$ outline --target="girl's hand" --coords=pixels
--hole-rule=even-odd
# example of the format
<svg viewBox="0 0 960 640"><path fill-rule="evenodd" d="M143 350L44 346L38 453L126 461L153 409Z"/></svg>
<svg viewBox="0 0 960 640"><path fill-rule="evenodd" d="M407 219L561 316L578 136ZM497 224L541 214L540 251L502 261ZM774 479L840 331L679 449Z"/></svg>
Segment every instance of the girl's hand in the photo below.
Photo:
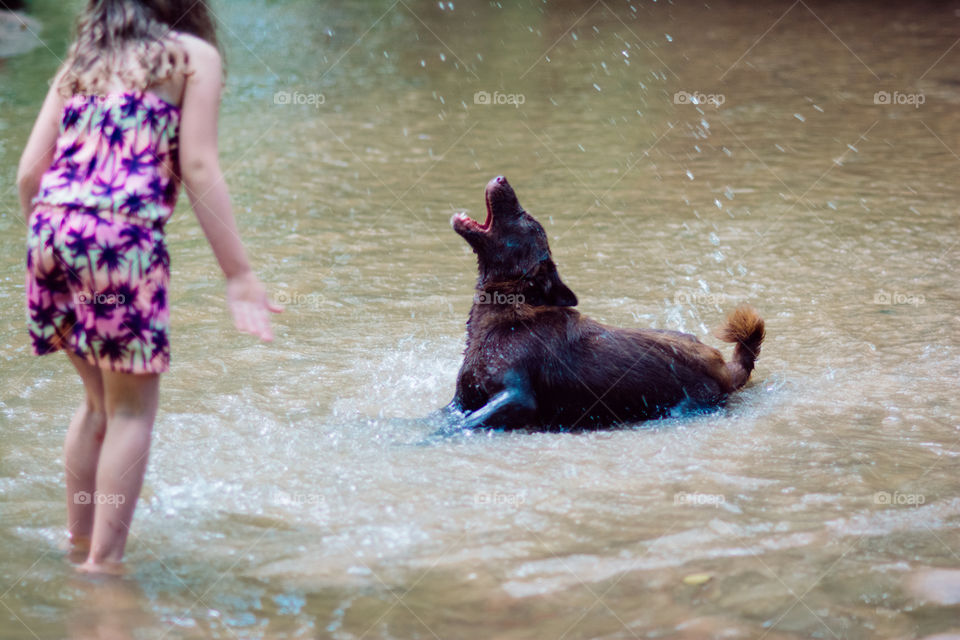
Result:
<svg viewBox="0 0 960 640"><path fill-rule="evenodd" d="M267 342L272 341L273 337L268 312L279 313L283 311L283 307L271 302L263 285L250 270L242 274L227 279L226 287L227 303L234 320L235 326L239 331L252 334Z"/></svg>

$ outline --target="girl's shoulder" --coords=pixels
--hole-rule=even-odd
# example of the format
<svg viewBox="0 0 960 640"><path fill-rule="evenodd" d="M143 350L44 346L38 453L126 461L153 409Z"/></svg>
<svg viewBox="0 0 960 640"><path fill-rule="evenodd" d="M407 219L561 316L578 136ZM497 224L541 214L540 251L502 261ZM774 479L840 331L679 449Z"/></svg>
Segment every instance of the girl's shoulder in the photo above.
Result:
<svg viewBox="0 0 960 640"><path fill-rule="evenodd" d="M222 64L221 56L219 50L213 45L201 38L184 32L172 31L170 36L183 50L188 55L190 67L197 67L215 65L218 67Z"/></svg>
<svg viewBox="0 0 960 640"><path fill-rule="evenodd" d="M222 64L220 54L217 48L201 38L182 32L172 31L167 36L168 41L165 46L176 47L183 64L179 72L173 74L165 81L153 86L149 89L172 104L182 107L187 86L196 80L217 82L216 78L222 77Z"/></svg>

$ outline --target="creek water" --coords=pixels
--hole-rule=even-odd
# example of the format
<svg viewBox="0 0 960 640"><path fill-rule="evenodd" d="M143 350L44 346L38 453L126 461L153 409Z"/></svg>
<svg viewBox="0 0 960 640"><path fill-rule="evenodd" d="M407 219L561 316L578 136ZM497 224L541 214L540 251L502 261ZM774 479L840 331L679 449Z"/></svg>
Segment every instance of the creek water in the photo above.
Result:
<svg viewBox="0 0 960 640"><path fill-rule="evenodd" d="M233 0L215 3L229 65L221 128L222 162L255 268L287 307L268 346L232 331L216 265L184 198L168 230L173 262L173 366L165 377L151 460L128 548L129 574L121 579L78 578L65 555L63 438L83 391L64 356L30 357L23 310L24 226L13 188L16 164L81 2L34 1L44 45L0 65L0 638L60 637L201 638L910 638L948 631L957 621L955 585L925 598L909 587L928 570L960 566L958 455L960 445L957 175L960 165L958 3L560 1L556 0L339 2ZM767 340L751 383L721 411L590 433L479 433L425 442L433 427L421 418L452 397L476 273L475 257L448 224L454 211L484 218L483 185L498 173L508 176L525 207L545 225L562 278L579 295L581 311L609 324L686 330L704 338L739 301L750 301L767 321Z"/></svg>

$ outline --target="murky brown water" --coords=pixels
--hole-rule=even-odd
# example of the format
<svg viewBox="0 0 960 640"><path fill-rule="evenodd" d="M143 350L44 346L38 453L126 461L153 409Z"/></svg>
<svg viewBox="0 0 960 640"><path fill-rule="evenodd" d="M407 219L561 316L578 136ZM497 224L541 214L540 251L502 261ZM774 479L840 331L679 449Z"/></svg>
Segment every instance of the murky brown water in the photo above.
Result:
<svg viewBox="0 0 960 640"><path fill-rule="evenodd" d="M957 3L842 3L488 2L219 2L231 69L222 125L223 163L257 268L288 304L272 347L232 333L214 260L186 206L169 226L174 263L174 368L166 378L152 458L128 556L132 575L109 583L76 578L61 549L65 515L61 450L66 424L82 393L64 358L31 359L22 317L24 225L16 213L15 166L71 22L58 1L36 1L46 47L0 64L0 430L0 637L435 638L914 638L958 627L958 609L925 602L904 586L926 568L960 567L958 452L960 445L957 180L960 146ZM482 185L499 172L508 176L526 206L546 225L563 278L579 294L582 311L616 325L669 327L704 334L739 300L750 300L767 319L768 339L753 384L721 413L593 434L482 434L422 445L431 427L416 419L450 400L475 273L474 258L447 223L457 209L483 215ZM505 104L476 104L480 91ZM275 104L275 93L303 104Z"/></svg>

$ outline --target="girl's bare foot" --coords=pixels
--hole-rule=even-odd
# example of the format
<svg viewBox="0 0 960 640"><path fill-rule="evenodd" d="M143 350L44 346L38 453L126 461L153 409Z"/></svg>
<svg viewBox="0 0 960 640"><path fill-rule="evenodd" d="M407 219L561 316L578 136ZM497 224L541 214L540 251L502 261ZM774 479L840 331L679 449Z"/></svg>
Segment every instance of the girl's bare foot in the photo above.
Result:
<svg viewBox="0 0 960 640"><path fill-rule="evenodd" d="M88 559L75 568L79 573L103 575L121 576L126 574L126 569L122 562L107 561L97 562Z"/></svg>
<svg viewBox="0 0 960 640"><path fill-rule="evenodd" d="M68 560L72 563L79 564L83 563L89 555L91 544L90 538L86 536L77 536L68 538L66 551Z"/></svg>

